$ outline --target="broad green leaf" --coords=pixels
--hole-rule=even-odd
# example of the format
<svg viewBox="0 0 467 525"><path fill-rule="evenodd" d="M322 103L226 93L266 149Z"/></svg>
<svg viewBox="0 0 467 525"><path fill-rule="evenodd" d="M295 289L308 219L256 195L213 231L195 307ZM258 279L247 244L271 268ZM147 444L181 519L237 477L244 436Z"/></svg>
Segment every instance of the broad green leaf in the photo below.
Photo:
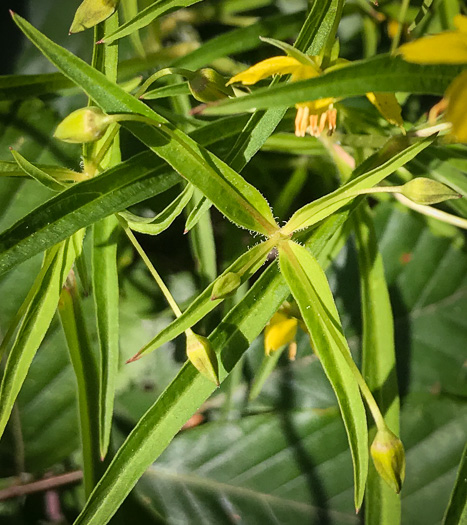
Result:
<svg viewBox="0 0 467 525"><path fill-rule="evenodd" d="M305 387L310 388L309 381L303 380L290 391L285 384L277 405L264 414L251 413L238 421L210 421L198 427L179 434L174 442L148 470L136 489L166 521L190 522L193 516L193 501L197 503L196 509L209 523L228 522L232 514L248 517L248 523L295 523L341 525L361 522L352 509L352 475L344 428L332 407L317 409L315 405L296 408L287 406L287 395L300 397ZM455 475L452 467L462 452L462 432L465 408L456 400L431 396L427 398L409 397L403 417L404 440L421 427L418 440L411 440L408 449L408 469L417 477L410 493L402 494L407 524L435 525L440 522ZM433 446L439 439L442 444L438 454L427 454L423 437ZM444 411L446 415L437 414L432 419L432 411ZM321 384L313 384L315 390L322 391ZM287 373L287 367L282 367L282 374ZM453 440L449 439L449 431L453 432ZM316 516L315 506L321 509Z"/></svg>
<svg viewBox="0 0 467 525"><path fill-rule="evenodd" d="M247 96L218 102L206 109L205 113L211 115L229 114L248 110L277 107L289 107L295 104L330 97L340 98L364 95L369 92L407 92L415 94L427 94L442 95L450 83L461 71L461 67L444 65L428 66L407 63L399 59L381 55L374 58L359 61L312 79L276 86L272 88L262 88Z"/></svg>
<svg viewBox="0 0 467 525"><path fill-rule="evenodd" d="M395 434L399 436L399 402L396 367L393 318L389 295L384 274L383 261L378 249L371 212L367 205L361 204L355 212L353 222L357 240L363 325L362 346L362 374L371 390L388 426ZM365 524L370 525L400 525L401 514L400 498L378 475L373 465L370 462L365 501ZM376 434L375 429L370 429L370 444Z"/></svg>
<svg viewBox="0 0 467 525"><path fill-rule="evenodd" d="M121 26L115 31L110 34L105 36L99 43L103 43L109 45L119 39L129 35L148 25L157 18L173 10L183 7L188 7L202 0L156 0L146 8L142 10L132 19Z"/></svg>
<svg viewBox="0 0 467 525"><path fill-rule="evenodd" d="M347 352L351 360L350 351L341 327L337 310L325 274L313 256L303 247L291 241L279 245L279 258L281 271L298 305L304 321L308 329L313 349L319 358L336 394L346 428L353 459L355 490L355 505L358 511L362 504L368 469L368 436L366 416L357 381L342 352Z"/></svg>
<svg viewBox="0 0 467 525"><path fill-rule="evenodd" d="M41 283L28 307L20 326L6 363L0 388L0 434L2 434L11 412L14 403L24 381L33 358L45 335L51 323L58 303L61 287L66 278L76 256L74 244L70 241L65 241L55 256L54 260L43 277L39 273L39 278L42 278Z"/></svg>
<svg viewBox="0 0 467 525"><path fill-rule="evenodd" d="M385 264L386 279L392 295L396 341L398 379L401 393L422 391L427 393L433 389L439 389L449 395L462 397L467 395L464 366L464 342L467 336L467 321L462 314L467 304L467 258L463 245L462 235L453 237L451 229L447 233L431 220L428 225L422 216L388 202L379 206L375 221L380 250Z"/></svg>
<svg viewBox="0 0 467 525"><path fill-rule="evenodd" d="M466 488L467 470L467 444L463 451L456 481L443 521L443 525L460 525L467 522L467 492Z"/></svg>
<svg viewBox="0 0 467 525"><path fill-rule="evenodd" d="M34 212L22 218L9 229L0 234L0 274L8 269L64 239L81 228L88 226L105 217L162 192L175 185L181 179L150 152L144 152L102 173L98 177L85 181L66 190L37 208ZM193 132L193 136L205 144L212 145L223 141L231 132L237 133L245 119L230 121L228 127L221 121Z"/></svg>
<svg viewBox="0 0 467 525"><path fill-rule="evenodd" d="M93 282L93 293L95 304L98 333L100 362L99 417L100 457L105 458L109 444L112 421L115 390L115 384L119 361L119 288L117 268L117 240L119 225L116 216L110 216L95 223L93 229L92 268Z"/></svg>
<svg viewBox="0 0 467 525"><path fill-rule="evenodd" d="M189 183L180 194L161 212L152 218L138 216L126 211L120 213L127 223L129 228L135 231L151 235L157 235L168 228L172 223L182 212L190 200L193 194L193 186Z"/></svg>
<svg viewBox="0 0 467 525"><path fill-rule="evenodd" d="M78 401L80 429L83 463L84 487L86 496L90 494L93 487L97 482L100 476L102 468L99 443L99 432L100 428L99 413L100 403L96 403L96 399L99 399L99 375L94 353L88 335L76 282L73 277L68 279L60 294L60 301L58 307L60 318L77 383Z"/></svg>
<svg viewBox="0 0 467 525"><path fill-rule="evenodd" d="M24 172L26 174L48 188L57 191L61 191L65 188L65 184L56 180L47 173L31 163L26 159L19 153L12 149L11 148L11 152L16 161L17 164Z"/></svg>
<svg viewBox="0 0 467 525"><path fill-rule="evenodd" d="M156 349L165 343L173 339L195 324L203 318L219 304L224 299L218 299L212 300L211 298L215 282L213 282L193 301L181 315L159 333L138 352L137 357L141 357ZM240 257L221 274L218 279L230 272L237 273L241 271L244 272L241 278L242 282L246 282L265 262L267 256L273 245L269 242L256 245Z"/></svg>
<svg viewBox="0 0 467 525"><path fill-rule="evenodd" d="M396 170L412 159L421 151L432 143L435 137L430 137L417 141L410 146L404 137L387 142L386 147L380 152L382 163L377 167L357 176L362 168L358 167L352 180L331 193L305 206L293 214L282 230L285 234L309 227L347 204L358 195L358 191L373 187ZM387 152L393 153L389 160L385 160Z"/></svg>
<svg viewBox="0 0 467 525"><path fill-rule="evenodd" d="M196 186L209 198L218 209L234 222L246 228L265 234L271 234L278 228L267 202L259 192L226 164L180 131L171 127L166 120L155 113L144 104L127 93L104 76L63 48L53 43L23 19L15 15L14 20L21 29L52 63L84 90L107 113L136 113L153 122L155 127L133 123L124 124L155 153L169 163L172 167Z"/></svg>

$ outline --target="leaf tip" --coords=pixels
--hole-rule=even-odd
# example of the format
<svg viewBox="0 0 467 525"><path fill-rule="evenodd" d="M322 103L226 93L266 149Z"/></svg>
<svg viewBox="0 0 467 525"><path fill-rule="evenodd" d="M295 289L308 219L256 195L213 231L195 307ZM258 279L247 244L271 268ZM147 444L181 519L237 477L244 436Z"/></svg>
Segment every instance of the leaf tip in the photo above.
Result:
<svg viewBox="0 0 467 525"><path fill-rule="evenodd" d="M9 9L10 16L13 18L17 15L16 14L12 9Z"/></svg>
<svg viewBox="0 0 467 525"><path fill-rule="evenodd" d="M133 356L126 361L125 364L128 364L138 360L143 356L139 352Z"/></svg>
<svg viewBox="0 0 467 525"><path fill-rule="evenodd" d="M100 40L96 42L96 45L103 44L104 43L104 39L100 39Z"/></svg>

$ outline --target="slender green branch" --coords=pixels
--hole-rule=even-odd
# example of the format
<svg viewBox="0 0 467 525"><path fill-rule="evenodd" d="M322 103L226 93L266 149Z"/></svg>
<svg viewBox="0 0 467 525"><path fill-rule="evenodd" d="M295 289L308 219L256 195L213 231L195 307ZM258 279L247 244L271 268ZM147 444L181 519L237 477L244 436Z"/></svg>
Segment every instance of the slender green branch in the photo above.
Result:
<svg viewBox="0 0 467 525"><path fill-rule="evenodd" d="M157 271L144 251L134 235L127 225L123 218L117 216L121 225L129 239L143 260L151 274L161 290L168 303L177 317L181 317L182 313L173 297Z"/></svg>

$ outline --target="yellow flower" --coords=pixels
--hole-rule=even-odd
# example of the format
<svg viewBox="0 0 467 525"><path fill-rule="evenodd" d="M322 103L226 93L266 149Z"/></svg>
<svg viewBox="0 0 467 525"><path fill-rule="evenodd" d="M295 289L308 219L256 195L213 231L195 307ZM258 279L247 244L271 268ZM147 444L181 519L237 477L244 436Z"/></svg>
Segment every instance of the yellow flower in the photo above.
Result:
<svg viewBox="0 0 467 525"><path fill-rule="evenodd" d="M460 64L467 63L467 16L457 15L454 18L455 31L447 31L434 35L421 38L405 44L400 47L398 51L406 61L421 64L437 64L441 63L452 64Z"/></svg>
<svg viewBox="0 0 467 525"><path fill-rule="evenodd" d="M319 65L321 61L321 57L303 55L303 61L291 56L277 56L262 61L231 78L227 85L240 81L244 85L252 85L269 76L291 74L291 82L317 77L324 72ZM335 131L337 112L333 105L338 100L332 97L296 104L295 134L301 138L307 133L318 138L327 126L329 135ZM401 109L393 94L385 93L370 93L366 95L388 121L401 127L404 125L401 116ZM336 67L342 67L347 61L338 58L331 66Z"/></svg>
<svg viewBox="0 0 467 525"><path fill-rule="evenodd" d="M295 338L297 330L298 322L297 318L290 317L284 313L280 312L276 312L265 329L264 343L266 356L268 355L285 345L293 342Z"/></svg>
<svg viewBox="0 0 467 525"><path fill-rule="evenodd" d="M457 15L454 18L455 31L447 31L432 36L424 37L401 46L398 51L406 61L421 64L435 64L439 63L454 64L460 64L467 63L467 16ZM452 124L451 134L456 141L467 143L467 71L463 71L448 87L442 100L431 109L429 116L429 121L434 121L439 114L445 111L445 119Z"/></svg>

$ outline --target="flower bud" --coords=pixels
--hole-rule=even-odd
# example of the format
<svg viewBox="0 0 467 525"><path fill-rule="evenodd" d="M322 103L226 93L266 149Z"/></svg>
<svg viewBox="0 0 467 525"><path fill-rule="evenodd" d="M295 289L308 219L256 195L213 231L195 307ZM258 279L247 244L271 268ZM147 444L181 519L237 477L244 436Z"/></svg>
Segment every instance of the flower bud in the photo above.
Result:
<svg viewBox="0 0 467 525"><path fill-rule="evenodd" d="M196 369L205 377L219 386L218 367L217 357L208 339L196 334L190 330L187 333L187 357Z"/></svg>
<svg viewBox="0 0 467 525"><path fill-rule="evenodd" d="M375 467L381 478L388 483L391 488L397 493L400 492L405 476L405 455L402 443L388 428L378 431L372 444L370 450Z"/></svg>
<svg viewBox="0 0 467 525"><path fill-rule="evenodd" d="M226 87L226 81L218 72L210 68L203 68L196 71L188 81L191 93L195 99L201 102L212 102L223 99L230 95L234 95L231 87Z"/></svg>
<svg viewBox="0 0 467 525"><path fill-rule="evenodd" d="M238 273L229 272L224 275L220 276L215 282L212 291L211 300L222 299L229 296L233 294L241 284L241 278Z"/></svg>
<svg viewBox="0 0 467 525"><path fill-rule="evenodd" d="M80 32L92 27L105 20L115 12L119 0L84 0L77 9L69 33L71 34Z"/></svg>
<svg viewBox="0 0 467 525"><path fill-rule="evenodd" d="M276 312L265 329L264 342L266 356L269 355L280 348L284 345L292 342L295 338L298 323L297 319L288 317L288 316L281 312Z"/></svg>
<svg viewBox="0 0 467 525"><path fill-rule="evenodd" d="M65 142L74 143L83 143L96 141L104 135L109 125L114 121L113 117L105 114L102 110L97 107L90 106L85 108L78 109L70 114L59 124L54 133L54 137Z"/></svg>
<svg viewBox="0 0 467 525"><path fill-rule="evenodd" d="M402 186L400 193L417 204L426 205L430 205L445 201L445 200L463 197L459 193L444 184L434 180L422 177L418 177L413 179Z"/></svg>

